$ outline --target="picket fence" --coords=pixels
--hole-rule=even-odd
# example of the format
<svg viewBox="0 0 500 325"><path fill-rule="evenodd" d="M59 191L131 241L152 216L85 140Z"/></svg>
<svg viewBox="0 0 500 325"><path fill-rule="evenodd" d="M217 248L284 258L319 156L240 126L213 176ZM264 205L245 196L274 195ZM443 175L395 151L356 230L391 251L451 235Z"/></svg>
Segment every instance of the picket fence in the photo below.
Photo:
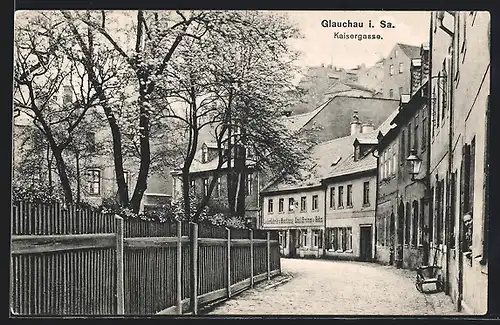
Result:
<svg viewBox="0 0 500 325"><path fill-rule="evenodd" d="M14 202L12 215L11 266L11 314L19 315L138 315L199 313L200 308L215 301L228 298L280 273L280 259L277 233L258 230L232 229L205 224L183 223L163 223L132 219L123 219L119 216L100 213L91 209L79 209L74 206L63 207L59 204L34 204L27 202Z"/></svg>

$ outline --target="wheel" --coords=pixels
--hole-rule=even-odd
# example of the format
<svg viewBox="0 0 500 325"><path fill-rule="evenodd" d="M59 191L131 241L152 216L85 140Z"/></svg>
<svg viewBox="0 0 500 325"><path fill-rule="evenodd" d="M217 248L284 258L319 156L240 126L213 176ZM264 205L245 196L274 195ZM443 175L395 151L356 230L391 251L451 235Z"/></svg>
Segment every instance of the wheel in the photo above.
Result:
<svg viewBox="0 0 500 325"><path fill-rule="evenodd" d="M415 284L416 288L419 292L423 292L423 288L421 280L419 276L417 276L417 279Z"/></svg>

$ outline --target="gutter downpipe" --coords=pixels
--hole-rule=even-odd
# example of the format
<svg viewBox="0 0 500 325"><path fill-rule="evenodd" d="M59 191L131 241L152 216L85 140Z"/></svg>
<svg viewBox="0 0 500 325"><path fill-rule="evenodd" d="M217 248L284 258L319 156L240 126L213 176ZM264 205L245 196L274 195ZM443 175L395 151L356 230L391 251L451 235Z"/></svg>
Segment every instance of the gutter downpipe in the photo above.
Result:
<svg viewBox="0 0 500 325"><path fill-rule="evenodd" d="M432 186L432 179L430 175L431 173L431 161L432 153L431 148L432 142L431 138L432 134L432 130L434 123L432 112L432 104L433 106L432 98L433 94L432 92L433 72L432 68L433 56L433 36L434 30L433 17L433 13L431 12L430 26L429 47L429 78L427 94L428 96L427 111L428 117L427 143L428 153L427 168L427 172L429 175L428 201L427 201L429 224L434 219L433 212L431 209L431 205L433 198L432 196L433 194L431 190ZM431 258L432 249L431 242L433 242L433 233L430 233L430 228L427 235L428 241L429 253L428 258ZM431 265L430 260L426 261L427 265Z"/></svg>
<svg viewBox="0 0 500 325"><path fill-rule="evenodd" d="M376 181L375 202L375 206L374 235L375 239L374 248L375 246L374 252L374 256L375 256L374 260L377 261L377 221L378 204L379 200L379 168L380 168L379 164L379 160L380 156L378 154L378 144L377 147L377 153L376 155L374 150L371 152L372 156L376 158L377 162L376 177Z"/></svg>
<svg viewBox="0 0 500 325"><path fill-rule="evenodd" d="M449 102L449 130L448 153L448 157L447 190L447 218L446 218L448 229L447 233L446 262L446 276L444 285L446 294L449 294L450 280L449 278L450 274L449 248L451 247L451 233L456 228L450 224L451 218L451 211L450 204L452 204L451 199L452 195L451 190L451 179L453 160L453 140L454 136L453 127L453 116L454 94L454 88L452 81L454 77L455 65L455 51L456 41L455 32L457 29L458 17L456 16L454 20L454 33L451 35L452 39L450 65L451 76L447 76L450 80L450 85L447 84L450 93Z"/></svg>

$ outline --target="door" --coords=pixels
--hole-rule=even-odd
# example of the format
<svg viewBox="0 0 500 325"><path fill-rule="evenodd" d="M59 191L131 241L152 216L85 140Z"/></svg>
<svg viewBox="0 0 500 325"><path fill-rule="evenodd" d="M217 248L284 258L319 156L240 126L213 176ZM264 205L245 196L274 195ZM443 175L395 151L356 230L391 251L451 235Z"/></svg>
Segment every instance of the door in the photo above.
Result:
<svg viewBox="0 0 500 325"><path fill-rule="evenodd" d="M289 234L289 244L288 242L289 250L289 257L295 257L296 255L296 243L297 239L296 234L296 230L294 229L290 229Z"/></svg>
<svg viewBox="0 0 500 325"><path fill-rule="evenodd" d="M397 226L396 243L396 256L395 261L396 267L401 268L402 268L403 264L403 256L404 234L404 227L405 211L403 202L401 201L398 208Z"/></svg>
<svg viewBox="0 0 500 325"><path fill-rule="evenodd" d="M372 257L372 227L370 226L360 226L360 260L363 261L371 261Z"/></svg>

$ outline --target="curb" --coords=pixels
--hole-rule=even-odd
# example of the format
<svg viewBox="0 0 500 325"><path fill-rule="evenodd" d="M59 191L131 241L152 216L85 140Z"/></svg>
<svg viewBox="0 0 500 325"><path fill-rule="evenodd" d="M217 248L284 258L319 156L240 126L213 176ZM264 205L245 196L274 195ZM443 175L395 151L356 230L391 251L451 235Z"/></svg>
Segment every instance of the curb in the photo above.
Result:
<svg viewBox="0 0 500 325"><path fill-rule="evenodd" d="M292 279L292 276L288 275L286 275L286 277L278 282L274 283L263 288L265 290L266 290L277 287L278 286L284 284L288 282Z"/></svg>

